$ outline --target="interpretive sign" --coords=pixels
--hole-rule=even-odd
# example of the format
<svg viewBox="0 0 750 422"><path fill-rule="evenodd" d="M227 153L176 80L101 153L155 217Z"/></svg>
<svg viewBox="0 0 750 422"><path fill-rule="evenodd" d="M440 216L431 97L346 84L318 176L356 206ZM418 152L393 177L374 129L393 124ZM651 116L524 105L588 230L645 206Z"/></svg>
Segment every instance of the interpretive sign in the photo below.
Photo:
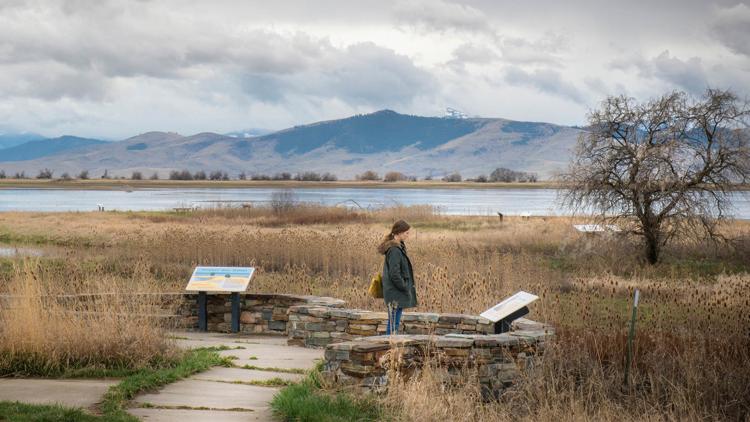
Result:
<svg viewBox="0 0 750 422"><path fill-rule="evenodd" d="M577 231L585 233L613 232L619 232L622 230L616 225L610 225L588 224L582 224L578 225L572 225Z"/></svg>
<svg viewBox="0 0 750 422"><path fill-rule="evenodd" d="M255 269L251 267L196 267L186 288L187 291L220 292L242 292L246 290L251 279Z"/></svg>
<svg viewBox="0 0 750 422"><path fill-rule="evenodd" d="M531 303L538 299L538 296L532 294L524 291L519 291L512 296L505 299L496 305L480 314L483 317L493 322L497 322L524 308Z"/></svg>

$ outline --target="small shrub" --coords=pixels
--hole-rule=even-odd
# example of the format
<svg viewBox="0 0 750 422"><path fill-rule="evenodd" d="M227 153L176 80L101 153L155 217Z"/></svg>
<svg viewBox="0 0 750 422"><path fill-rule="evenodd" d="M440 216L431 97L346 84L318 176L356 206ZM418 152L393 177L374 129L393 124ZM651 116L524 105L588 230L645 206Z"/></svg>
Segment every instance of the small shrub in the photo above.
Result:
<svg viewBox="0 0 750 422"><path fill-rule="evenodd" d="M131 180L142 180L142 173L138 171L134 171L131 175Z"/></svg>
<svg viewBox="0 0 750 422"><path fill-rule="evenodd" d="M336 181L338 180L337 176L331 173L326 172L321 176L321 180L324 181Z"/></svg>
<svg viewBox="0 0 750 422"><path fill-rule="evenodd" d="M272 180L290 180L293 178L292 177L291 173L285 172L281 172L283 173L276 173L272 178Z"/></svg>
<svg viewBox="0 0 750 422"><path fill-rule="evenodd" d="M51 179L53 175L53 171L49 169L45 168L45 169L39 171L39 172L36 178L39 179Z"/></svg>
<svg viewBox="0 0 750 422"><path fill-rule="evenodd" d="M458 172L454 172L454 173L445 176L442 180L445 182L459 182L463 181L461 176Z"/></svg>
<svg viewBox="0 0 750 422"><path fill-rule="evenodd" d="M275 213L281 213L289 211L295 207L297 203L296 196L293 191L289 190L283 190L283 191L272 192L271 207Z"/></svg>
<svg viewBox="0 0 750 422"><path fill-rule="evenodd" d="M408 179L408 177L402 173L394 171L386 173L386 174L383 179L384 182L393 182L404 181Z"/></svg>
<svg viewBox="0 0 750 422"><path fill-rule="evenodd" d="M247 176L245 172L244 171L242 172L238 175L238 180L246 180L247 178Z"/></svg>
<svg viewBox="0 0 750 422"><path fill-rule="evenodd" d="M212 171L209 176L209 179L213 181L217 181L224 180L224 181L229 180L229 176L226 172L218 171Z"/></svg>
<svg viewBox="0 0 750 422"><path fill-rule="evenodd" d="M205 172L201 170L202 171L196 171L193 175L193 179L196 180L206 180L207 178L207 176Z"/></svg>
<svg viewBox="0 0 750 422"><path fill-rule="evenodd" d="M64 172L61 176L60 179L65 181L69 181L73 179L71 177L68 172Z"/></svg>
<svg viewBox="0 0 750 422"><path fill-rule="evenodd" d="M89 179L89 174L88 170L82 170L78 175L78 179L85 180Z"/></svg>
<svg viewBox="0 0 750 422"><path fill-rule="evenodd" d="M537 175L533 173L529 173L520 171L516 171L505 168L497 168L489 175L489 181L494 182L503 182L507 183L516 182L537 182Z"/></svg>
<svg viewBox="0 0 750 422"><path fill-rule="evenodd" d="M193 180L193 177L191 173L187 170L177 171L178 170L174 170L170 172L169 179L172 180Z"/></svg>
<svg viewBox="0 0 750 422"><path fill-rule="evenodd" d="M379 174L373 171L369 170L361 174L356 176L357 181L358 180L365 181L375 181L380 180Z"/></svg>
<svg viewBox="0 0 750 422"><path fill-rule="evenodd" d="M4 170L0 170L0 179L4 179L6 178L6 174Z"/></svg>
<svg viewBox="0 0 750 422"><path fill-rule="evenodd" d="M308 172L299 173L295 176L295 180L300 181L321 181L322 179L321 175L319 173L313 172L308 171Z"/></svg>
<svg viewBox="0 0 750 422"><path fill-rule="evenodd" d="M150 180L159 180L159 176L157 172L155 172L151 175Z"/></svg>

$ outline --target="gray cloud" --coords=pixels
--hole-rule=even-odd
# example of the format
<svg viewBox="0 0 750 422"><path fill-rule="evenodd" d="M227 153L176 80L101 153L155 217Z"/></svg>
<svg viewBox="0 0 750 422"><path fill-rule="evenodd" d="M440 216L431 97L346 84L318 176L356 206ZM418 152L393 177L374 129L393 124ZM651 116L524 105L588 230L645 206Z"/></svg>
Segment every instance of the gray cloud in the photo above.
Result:
<svg viewBox="0 0 750 422"><path fill-rule="evenodd" d="M27 63L8 66L4 66L0 76L0 96L14 98L29 98L54 101L64 98L92 101L107 101L108 91L112 85L110 81L98 74L90 72L83 72L58 63L48 62L46 63Z"/></svg>
<svg viewBox="0 0 750 422"><path fill-rule="evenodd" d="M452 57L446 64L455 71L461 73L465 72L467 64L487 65L497 61L500 57L498 53L492 48L486 45L471 43L464 43L453 50Z"/></svg>
<svg viewBox="0 0 750 422"><path fill-rule="evenodd" d="M658 78L671 83L674 85L694 94L700 94L708 87L708 83L701 59L697 57L693 57L684 61L674 57L670 56L669 51L664 51L650 61L651 66L650 71Z"/></svg>
<svg viewBox="0 0 750 422"><path fill-rule="evenodd" d="M504 37L500 43L503 60L510 63L523 64L542 64L560 66L560 58L559 54L567 48L568 42L564 36L552 33L549 33L541 38L532 40L516 37Z"/></svg>
<svg viewBox="0 0 750 422"><path fill-rule="evenodd" d="M586 105L605 95L622 93L644 98L676 87L696 94L708 86L735 89L747 96L750 83L750 8L733 0L674 0L662 2L595 3L585 0L530 2L483 0L364 0L353 2L334 0L269 2L260 0L216 0L209 3L184 0L135 1L127 0L56 0L0 0L0 121L23 129L85 133L94 136L132 135L131 131L159 129L183 131L262 126L275 128L391 107L406 113L436 115L447 105L460 107L476 114L573 124L582 122ZM612 15L627 20L627 31L612 23Z"/></svg>
<svg viewBox="0 0 750 422"><path fill-rule="evenodd" d="M744 4L738 4L730 8L724 8L717 11L716 17L711 26L712 32L723 44L736 53L741 54L746 56L750 56L750 7Z"/></svg>
<svg viewBox="0 0 750 422"><path fill-rule="evenodd" d="M584 103L584 97L580 90L571 83L564 80L560 72L550 69L539 69L529 72L517 66L510 66L505 69L504 76L505 81L511 85L526 86L531 87L543 92L559 96L577 103Z"/></svg>
<svg viewBox="0 0 750 422"><path fill-rule="evenodd" d="M669 51L665 50L658 55L650 59L646 59L639 55L616 59L609 63L609 68L626 72L632 69L636 69L642 78L657 79L667 83L673 87L695 94L703 93L710 84L701 58L693 57L683 60L671 55Z"/></svg>
<svg viewBox="0 0 750 422"><path fill-rule="evenodd" d="M429 95L436 82L431 74L415 66L409 58L371 43L359 43L340 50L331 47L326 48L321 59L309 68L287 75L272 72L244 74L241 78L242 84L247 93L263 101L276 102L284 101L296 96L304 96L321 98L333 97L352 104L366 104L378 107L386 107L392 104L401 105L407 104L414 98L420 95Z"/></svg>
<svg viewBox="0 0 750 422"><path fill-rule="evenodd" d="M402 25L443 32L453 30L472 32L490 32L490 27L485 14L480 10L471 6L457 2L450 2L442 0L410 0L397 3L394 9L394 13L397 20Z"/></svg>

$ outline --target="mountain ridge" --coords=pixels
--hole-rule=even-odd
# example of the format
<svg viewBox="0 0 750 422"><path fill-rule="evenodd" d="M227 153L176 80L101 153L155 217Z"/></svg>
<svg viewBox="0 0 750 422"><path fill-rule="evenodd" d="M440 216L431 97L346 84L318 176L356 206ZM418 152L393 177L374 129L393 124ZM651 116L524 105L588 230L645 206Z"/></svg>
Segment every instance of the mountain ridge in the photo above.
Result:
<svg viewBox="0 0 750 422"><path fill-rule="evenodd" d="M111 175L129 176L132 171L158 172L163 179L173 170L207 171L220 170L235 174L273 174L281 172L330 172L346 180L369 169L383 174L389 171L397 171L417 177L438 177L456 171L469 178L488 173L498 167L537 173L543 179L566 166L581 129L541 122L526 122L497 118L472 118L460 119L407 115L386 109L371 113L295 126L265 135L249 137L239 137L211 132L203 132L186 136L173 132L147 132L116 142L89 146L27 161L3 162L0 167L8 171L24 170L28 173L43 168L72 172L86 169L95 177L106 170Z"/></svg>

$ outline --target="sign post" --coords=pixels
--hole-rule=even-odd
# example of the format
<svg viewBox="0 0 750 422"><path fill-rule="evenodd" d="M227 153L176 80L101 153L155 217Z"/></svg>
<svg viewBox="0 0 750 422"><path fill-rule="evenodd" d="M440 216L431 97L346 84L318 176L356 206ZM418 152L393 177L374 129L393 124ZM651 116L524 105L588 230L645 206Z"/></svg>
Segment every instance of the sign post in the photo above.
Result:
<svg viewBox="0 0 750 422"><path fill-rule="evenodd" d="M254 268L250 267L196 267L186 288L186 291L198 291L198 327L200 331L206 331L208 326L207 319L207 292L224 293L231 293L231 308L232 312L231 325L232 332L238 332L240 328L240 314L241 310L239 293L245 291L254 273Z"/></svg>
<svg viewBox="0 0 750 422"><path fill-rule="evenodd" d="M527 305L538 299L538 296L532 294L524 291L520 291L505 299L496 305L479 315L495 323L495 333L497 334L510 331L511 323L515 320L529 313Z"/></svg>
<svg viewBox="0 0 750 422"><path fill-rule="evenodd" d="M638 289L635 289L634 294L634 299L633 303L630 327L627 343L626 362L624 373L624 384L626 387L629 383L629 372L632 360L633 346L633 340L635 333L635 329L636 319L640 293Z"/></svg>
<svg viewBox="0 0 750 422"><path fill-rule="evenodd" d="M198 294L198 298L197 302L198 308L198 324L199 330L204 332L207 331L207 296L205 291L200 291Z"/></svg>

